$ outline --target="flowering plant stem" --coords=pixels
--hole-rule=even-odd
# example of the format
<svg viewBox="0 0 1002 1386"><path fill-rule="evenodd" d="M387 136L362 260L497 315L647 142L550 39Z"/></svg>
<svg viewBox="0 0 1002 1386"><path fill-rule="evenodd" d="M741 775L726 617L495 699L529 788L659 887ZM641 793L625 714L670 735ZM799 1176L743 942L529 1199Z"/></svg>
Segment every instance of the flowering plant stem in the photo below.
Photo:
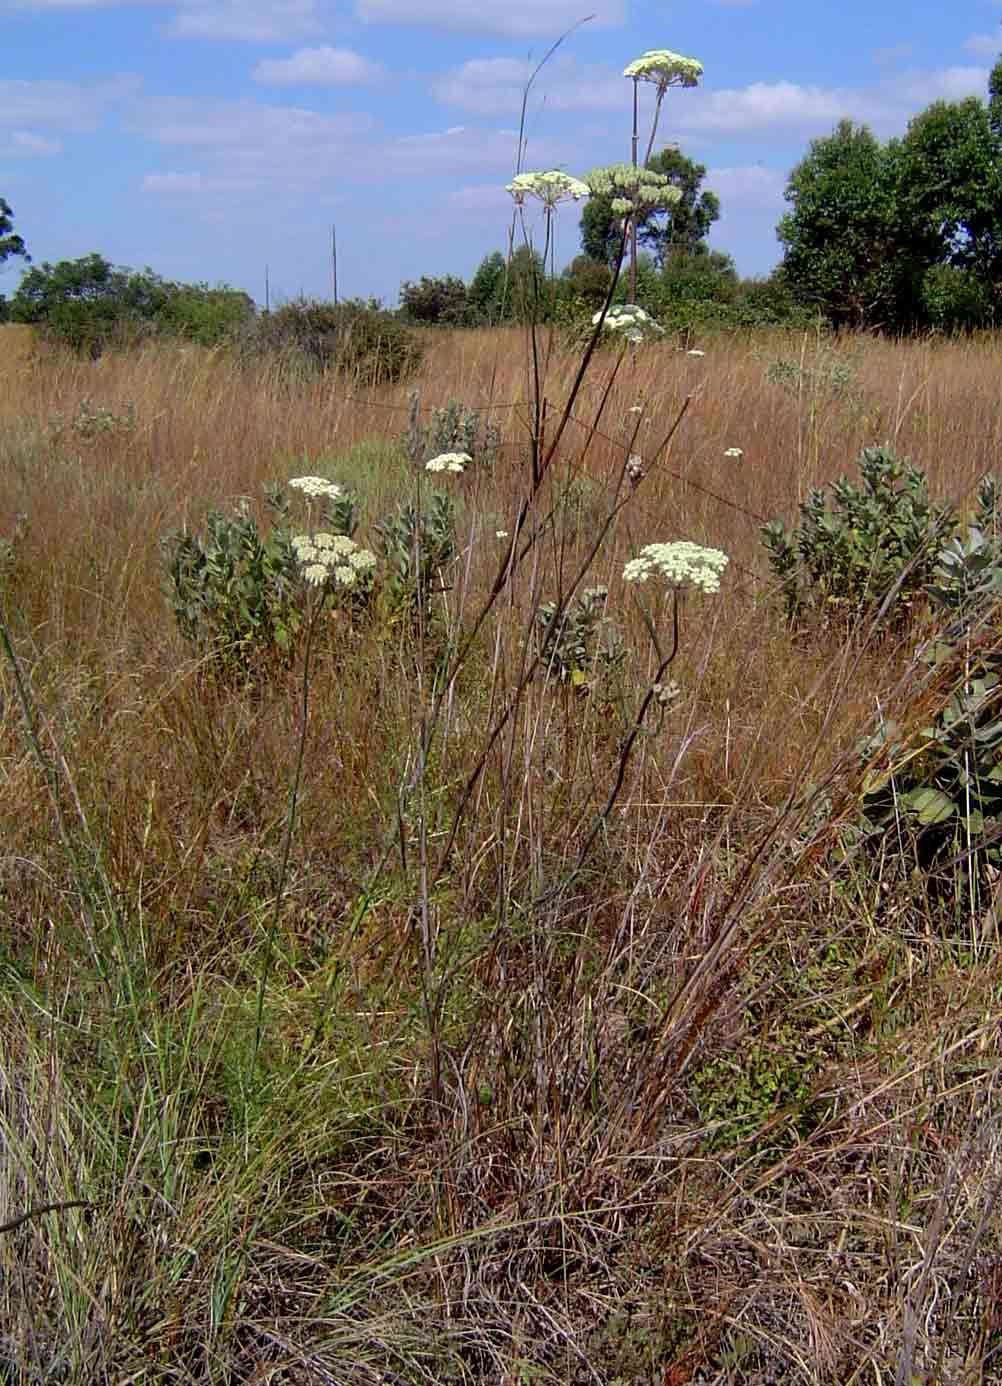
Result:
<svg viewBox="0 0 1002 1386"><path fill-rule="evenodd" d="M641 734L647 714L661 684L678 651L679 643L679 593L677 589L672 592L672 645L667 655L662 655L650 623L648 623L660 662L621 750L616 776L604 806L596 818L579 851L577 859L568 877L535 903L539 906L567 887L574 879L586 860L599 833L606 823L621 793L627 769L637 740Z"/></svg>
<svg viewBox="0 0 1002 1386"><path fill-rule="evenodd" d="M294 769L289 794L279 873L271 921L266 941L264 964L259 981L256 1000L254 1041L248 1069L248 1077L252 1080L256 1069L264 1033L264 1004L274 953L274 947L280 923L303 773L308 726L310 683L310 666L314 637L319 617L325 605L326 592L322 589L319 596L312 604L307 627L300 695L300 725Z"/></svg>

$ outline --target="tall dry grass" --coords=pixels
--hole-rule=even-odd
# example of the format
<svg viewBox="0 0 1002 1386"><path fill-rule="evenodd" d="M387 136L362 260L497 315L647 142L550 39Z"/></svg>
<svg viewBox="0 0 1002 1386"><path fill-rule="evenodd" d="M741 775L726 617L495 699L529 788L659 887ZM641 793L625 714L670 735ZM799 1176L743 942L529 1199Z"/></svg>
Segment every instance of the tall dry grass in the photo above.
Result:
<svg viewBox="0 0 1002 1386"><path fill-rule="evenodd" d="M875 864L840 867L831 854L839 814L851 811L859 736L890 708L906 716L918 699L909 640L796 641L774 603L757 527L849 468L862 446L887 440L927 471L934 494L962 499L998 456L998 346L990 340L909 342L771 335L707 341L705 357L656 346L622 362L600 354L528 519L554 513L443 693L431 637L331 623L319 642L302 722L300 666L243 690L220 686L173 628L162 591L159 537L302 470L320 454L361 496L361 537L413 484L398 448L414 387L426 412L456 397L496 419L504 439L498 464L455 479L462 554L438 601L442 625L460 640L493 589L503 541L529 491L527 429L533 403L516 331L432 336L417 379L371 394L334 379L295 382L220 354L153 348L91 364L57 356L26 365L0 397L0 537L18 534L3 603L29 710L23 717L10 660L0 675L4 906L0 1212L0 1357L10 1381L910 1381L995 1379L998 1173L994 1091L999 1012L993 926ZM588 697L529 676L535 608L567 592L607 520L640 403L645 410L635 443L646 470L579 585L605 584L628 651L623 681ZM659 656L619 574L636 546L680 536L724 549L732 560L721 596L683 604L676 702L627 745ZM551 429L572 383L577 355L553 344L543 385ZM84 398L138 425L83 439L70 424ZM306 751L288 874L281 867L299 737ZM650 455L689 401L666 456Z"/></svg>

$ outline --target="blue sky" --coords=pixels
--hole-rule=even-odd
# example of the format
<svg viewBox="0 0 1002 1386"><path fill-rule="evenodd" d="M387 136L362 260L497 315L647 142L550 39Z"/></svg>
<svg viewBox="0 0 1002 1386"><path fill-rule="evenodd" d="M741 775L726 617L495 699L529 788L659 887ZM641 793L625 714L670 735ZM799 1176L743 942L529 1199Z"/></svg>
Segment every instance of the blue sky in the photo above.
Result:
<svg viewBox="0 0 1002 1386"><path fill-rule="evenodd" d="M787 175L814 136L827 134L842 115L866 122L881 136L902 132L911 116L935 99L985 94L988 72L1002 46L1002 0L944 6L940 0L692 0L683 7L643 0L288 0L0 0L0 187L36 260L74 257L96 250L118 264L152 267L169 278L232 282L262 299L266 264L277 298L328 293L330 224L337 222L341 291L396 302L401 281L448 271L468 277L484 254L505 244L522 84L554 39L590 12L538 76L529 99L527 169L562 167L575 174L629 155L631 88L621 69L645 49L666 47L703 61L706 76L700 89L668 93L658 134L706 165L725 214L711 237L747 273L765 273L779 258L774 231ZM578 210L561 208L556 252L565 261L576 252ZM19 272L7 265L0 291L11 293Z"/></svg>

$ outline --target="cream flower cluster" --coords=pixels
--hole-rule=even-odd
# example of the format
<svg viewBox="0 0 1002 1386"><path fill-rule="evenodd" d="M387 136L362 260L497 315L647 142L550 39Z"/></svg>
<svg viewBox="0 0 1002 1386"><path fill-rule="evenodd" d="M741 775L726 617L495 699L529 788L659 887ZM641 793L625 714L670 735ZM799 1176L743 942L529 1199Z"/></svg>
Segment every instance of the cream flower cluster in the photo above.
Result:
<svg viewBox="0 0 1002 1386"><path fill-rule="evenodd" d="M622 333L629 342L642 342L646 337L662 335L664 330L644 309L633 304L611 306L604 319L604 329ZM602 318L601 310L593 315L592 322L596 326Z"/></svg>
<svg viewBox="0 0 1002 1386"><path fill-rule="evenodd" d="M462 473L472 460L469 454L462 452L454 452L441 454L428 461L425 465L425 470L429 472L443 472Z"/></svg>
<svg viewBox="0 0 1002 1386"><path fill-rule="evenodd" d="M512 182L506 185L506 189L512 196L517 206L523 206L525 198L529 196L539 199L549 211L561 202L569 200L578 201L589 196L590 190L588 184L560 170L551 170L546 172L533 172L516 175Z"/></svg>
<svg viewBox="0 0 1002 1386"><path fill-rule="evenodd" d="M344 588L354 588L361 579L371 574L376 565L376 557L370 550L361 548L348 536L323 532L318 532L311 535L300 535L293 538L291 543L306 580L314 586L329 584Z"/></svg>
<svg viewBox="0 0 1002 1386"><path fill-rule="evenodd" d="M591 194L610 197L612 211L618 216L624 217L652 209L666 209L681 201L681 191L670 183L666 176L631 164L617 163L592 170L585 179Z"/></svg>
<svg viewBox="0 0 1002 1386"><path fill-rule="evenodd" d="M303 476L290 479L288 485L293 488L300 491L312 498L322 498L335 500L341 497L342 489L339 485L319 476Z"/></svg>
<svg viewBox="0 0 1002 1386"><path fill-rule="evenodd" d="M644 583L651 577L659 578L678 591L690 585L709 594L719 591L721 575L729 560L727 555L720 550L703 547L689 541L677 541L669 543L657 543L645 546L637 557L627 562L622 573L625 582Z"/></svg>
<svg viewBox="0 0 1002 1386"><path fill-rule="evenodd" d="M623 75L628 78L650 81L663 90L670 86L695 87L703 73L703 66L698 60L683 56L666 49L648 50L624 69Z"/></svg>

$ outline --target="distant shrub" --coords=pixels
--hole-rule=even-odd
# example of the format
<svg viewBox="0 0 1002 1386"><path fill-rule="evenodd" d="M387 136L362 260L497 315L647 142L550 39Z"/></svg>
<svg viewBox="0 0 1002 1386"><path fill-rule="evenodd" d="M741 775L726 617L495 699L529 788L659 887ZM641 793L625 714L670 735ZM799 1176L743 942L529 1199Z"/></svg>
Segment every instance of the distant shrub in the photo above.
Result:
<svg viewBox="0 0 1002 1386"><path fill-rule="evenodd" d="M68 421L58 414L50 419L48 429L50 440L55 443L62 441L70 434L77 441L92 442L100 438L129 435L135 432L138 422L135 404L127 401L124 412L117 413L109 407L95 404L87 397L79 402L76 412Z"/></svg>
<svg viewBox="0 0 1002 1386"><path fill-rule="evenodd" d="M316 372L335 371L349 376L365 387L398 382L417 368L422 356L421 342L397 317L373 304L354 300L337 305L301 298L259 318L243 341L244 351L280 353Z"/></svg>
<svg viewBox="0 0 1002 1386"><path fill-rule="evenodd" d="M428 425L422 429L418 423L416 413L412 414L411 430L403 441L408 453L415 462L419 463L443 453L465 453L477 464L492 467L496 461L501 442L500 430L487 414L458 400L450 400L447 404L432 411Z"/></svg>
<svg viewBox="0 0 1002 1386"><path fill-rule="evenodd" d="M888 447L865 448L857 462L862 480L857 486L844 477L832 485L830 502L824 490L813 490L800 508L800 525L789 533L780 519L771 522L761 531L790 621L815 620L824 625L846 623L865 613L874 613L886 603L885 620L904 618L929 584L937 567L940 545L954 515L950 506L930 503L926 475Z"/></svg>
<svg viewBox="0 0 1002 1386"><path fill-rule="evenodd" d="M457 326L465 324L469 317L466 286L463 280L453 275L439 277L423 277L417 282L404 281L400 291L400 309L402 316L411 321L444 326Z"/></svg>
<svg viewBox="0 0 1002 1386"><path fill-rule="evenodd" d="M986 280L967 270L949 264L939 264L926 271L922 284L922 299L924 314L931 327L947 333L955 333L990 327L995 323L995 304L991 286Z"/></svg>
<svg viewBox="0 0 1002 1386"><path fill-rule="evenodd" d="M79 352L96 355L109 346L125 346L153 335L175 336L210 346L222 341L255 316L254 303L246 293L225 286L185 285L162 279L150 269L139 271L114 266L98 253L76 259L34 266L25 273L8 308L12 321L36 325L48 335Z"/></svg>

